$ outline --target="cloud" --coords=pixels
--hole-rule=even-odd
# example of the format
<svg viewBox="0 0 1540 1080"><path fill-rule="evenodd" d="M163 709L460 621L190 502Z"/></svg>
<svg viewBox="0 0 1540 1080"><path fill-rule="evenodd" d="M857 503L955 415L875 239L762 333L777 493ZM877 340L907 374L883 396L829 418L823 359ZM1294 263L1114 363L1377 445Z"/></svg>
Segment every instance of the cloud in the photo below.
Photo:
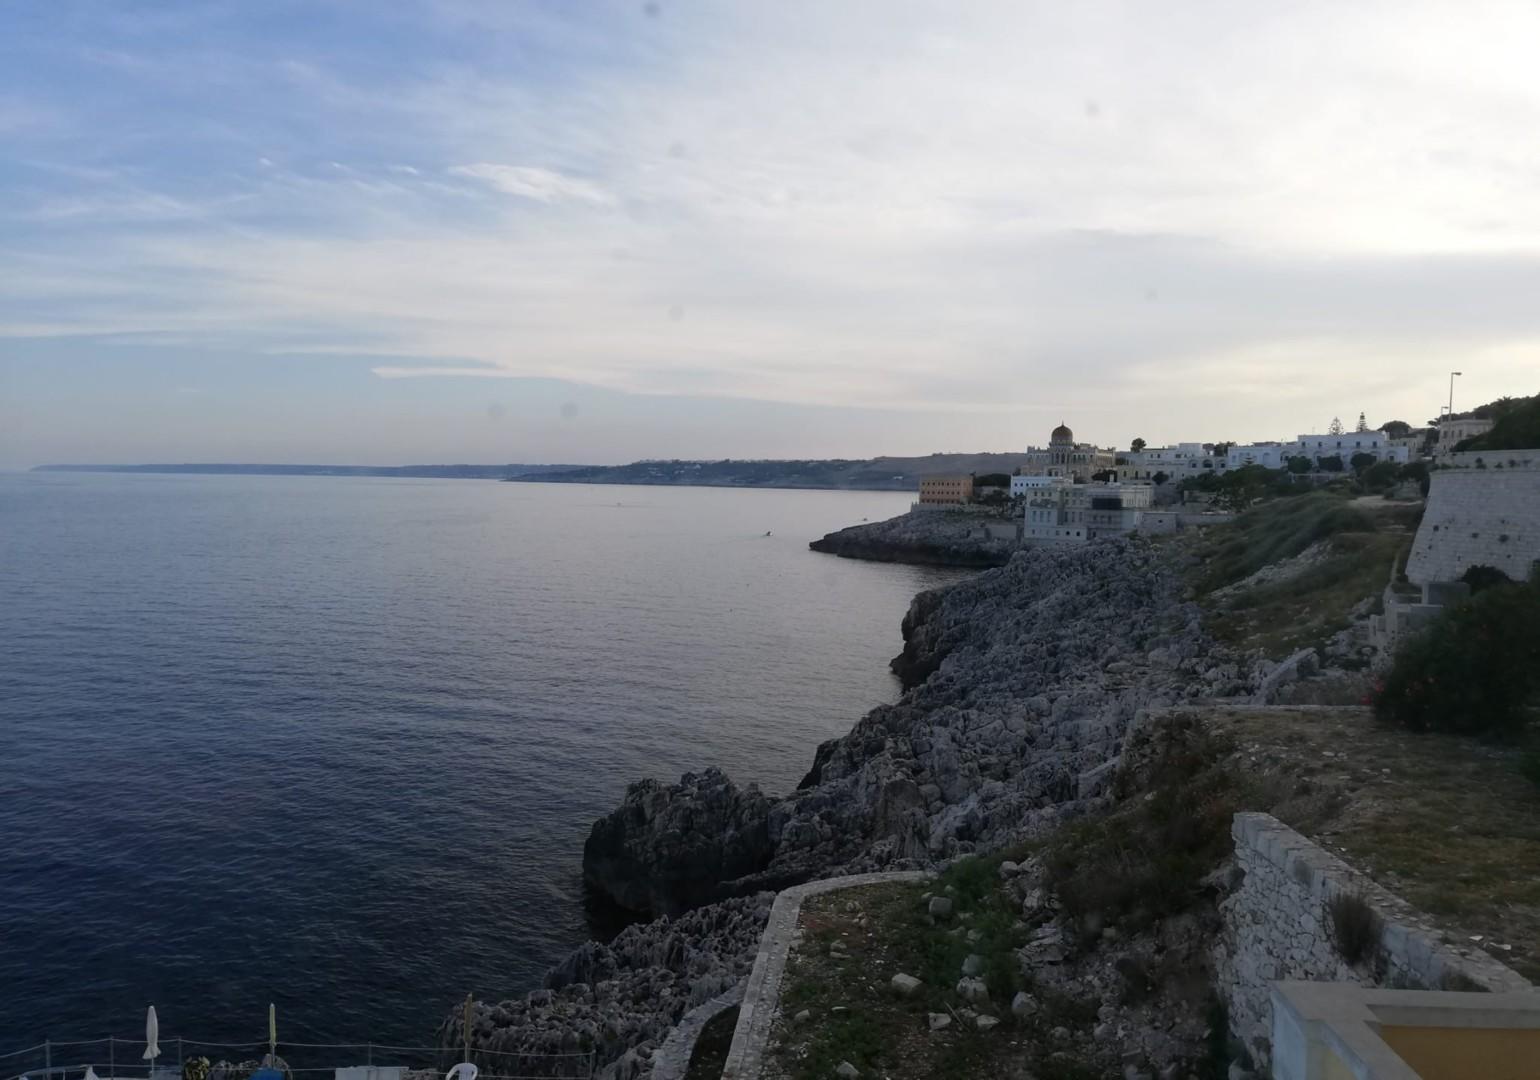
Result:
<svg viewBox="0 0 1540 1080"><path fill-rule="evenodd" d="M370 34L278 47L200 22L209 46L191 78L174 43L111 70L116 93L89 85L93 109L122 101L127 122L101 124L91 151L25 130L23 149L76 170L0 185L12 205L38 210L0 240L25 281L0 298L0 324L87 335L150 330L262 354L365 356L381 379L556 377L643 395L686 394L949 413L1076 407L1115 427L1159 412L1174 437L1226 418L1284 435L1331 406L1331 395L1370 396L1414 417L1450 357L1478 356L1512 379L1540 332L1540 145L1528 137L1540 76L1526 45L1540 36L1540 11L1492 7L1480 20L1447 5L1205 5L1177 10L1104 3L925 6L895 3L669 6L666 19L616 9L603 19L475 0L406 7L398 56ZM67 106L68 84L0 97L22 116ZM474 34L476 63L454 45Z"/></svg>
<svg viewBox="0 0 1540 1080"><path fill-rule="evenodd" d="M446 171L451 175L473 178L484 182L503 193L546 203L571 200L611 206L615 200L611 195L589 181L566 176L545 168L481 163L472 165L460 165L451 167Z"/></svg>

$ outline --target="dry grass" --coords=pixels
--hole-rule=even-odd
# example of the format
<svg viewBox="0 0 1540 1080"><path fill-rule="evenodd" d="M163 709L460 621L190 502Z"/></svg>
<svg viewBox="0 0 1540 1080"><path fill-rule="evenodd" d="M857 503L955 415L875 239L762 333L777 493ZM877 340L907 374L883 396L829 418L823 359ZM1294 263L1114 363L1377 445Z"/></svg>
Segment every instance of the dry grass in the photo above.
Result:
<svg viewBox="0 0 1540 1080"><path fill-rule="evenodd" d="M1540 979L1540 791L1523 776L1520 748L1442 734L1415 734L1375 723L1366 710L1235 710L1218 707L1209 715L1219 731L1231 733L1236 742L1235 761L1277 797L1261 800L1278 817L1340 853L1350 864L1430 915L1455 943L1467 944L1478 934L1495 957L1532 979Z"/></svg>
<svg viewBox="0 0 1540 1080"><path fill-rule="evenodd" d="M1243 649L1258 649L1277 658L1307 646L1318 646L1349 624L1355 606L1379 595L1387 583L1392 565L1409 549L1420 507L1386 503L1366 504L1323 491L1303 496L1273 500L1253 508L1228 525L1213 529L1192 544L1189 580L1208 614L1206 625L1216 639ZM1227 591L1264 567L1299 556L1318 544L1324 545L1324 556L1302 567L1296 575L1268 583Z"/></svg>
<svg viewBox="0 0 1540 1080"><path fill-rule="evenodd" d="M841 1061L850 1061L864 1076L903 1080L981 1076L1090 1078L1099 1074L1077 1066L1073 1048L1051 1034L1063 1018L1044 997L1044 1011L1023 1024L1012 1016L1009 1005L1016 986L1023 985L1013 951L1020 933L1010 899L998 885L995 860L968 860L931 885L873 885L810 898L801 909L802 942L789 959L778 1015L766 1056L766 1077L778 1080L828 1080ZM991 990L990 1003L970 1006L1002 1021L992 1031L980 1031L958 1014L969 1005L954 993L963 958L973 952L993 961L983 974ZM947 925L932 925L921 896L952 884L956 919ZM913 996L900 996L890 987L892 976L901 972L922 979L922 986ZM956 1017L946 1030L931 1032L927 1016L934 1011ZM981 939L969 944L960 931L979 928ZM804 1008L812 1015L805 1023L793 1019ZM843 956L830 951L836 941L843 945Z"/></svg>

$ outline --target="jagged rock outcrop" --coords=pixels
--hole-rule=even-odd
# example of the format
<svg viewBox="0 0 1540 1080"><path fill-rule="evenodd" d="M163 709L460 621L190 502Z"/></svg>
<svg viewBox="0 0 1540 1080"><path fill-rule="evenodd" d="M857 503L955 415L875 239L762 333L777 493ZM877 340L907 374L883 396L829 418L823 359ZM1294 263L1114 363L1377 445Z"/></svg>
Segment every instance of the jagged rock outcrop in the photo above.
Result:
<svg viewBox="0 0 1540 1080"><path fill-rule="evenodd" d="M1026 549L1008 564L964 583L918 596L904 622L906 647L894 666L910 688L896 704L875 708L847 735L819 746L812 769L797 792L773 802L753 788L740 792L719 772L687 776L679 785L634 785L622 806L596 824L584 854L589 882L626 906L661 914L706 898L776 886L827 874L919 865L991 845L1054 821L1080 799L1097 797L1101 775L1140 709L1170 705L1214 688L1198 675L1204 642L1195 605L1181 600L1179 578L1156 549L1139 540L1112 540L1079 549Z"/></svg>
<svg viewBox="0 0 1540 1080"><path fill-rule="evenodd" d="M926 511L909 513L879 522L854 525L827 535L810 543L811 550L862 560L971 567L993 567L1005 564L1019 546L1014 536L992 537L986 534L986 529L1004 530L1015 524L1015 520L979 514Z"/></svg>
<svg viewBox="0 0 1540 1080"><path fill-rule="evenodd" d="M706 906L679 917L630 926L608 945L589 941L546 975L544 987L512 1001L473 1003L472 1052L484 1072L503 1075L540 1076L589 1075L573 1059L553 1056L592 1052L606 1080L631 1080L650 1071L650 1054L684 1013L747 978L774 895L768 893ZM463 1041L463 1010L455 1009L437 1033L439 1045L457 1048Z"/></svg>
<svg viewBox="0 0 1540 1080"><path fill-rule="evenodd" d="M675 913L698 902L844 873L922 867L1028 835L1103 802L1124 740L1143 712L1204 696L1251 693L1234 658L1210 647L1168 553L1130 537L1066 549L1030 548L966 582L917 596L904 622L905 652L893 662L907 688L898 702L873 709L846 736L823 743L799 789L778 799L735 785L718 770L688 775L678 784L633 784L620 808L596 823L585 849L585 877L591 886L632 910ZM721 992L723 979L749 970L767 906L760 902L730 899L628 932L610 946L587 944L551 973L552 998L491 1011L476 1044L520 1046L560 1029L590 1039L598 1007L615 1005L618 1028L599 1027L605 1075L625 1080L648 1073L650 1048L662 1019ZM697 925L709 927L704 945L687 940ZM672 991L659 1007L645 996L666 987Z"/></svg>
<svg viewBox="0 0 1540 1080"><path fill-rule="evenodd" d="M720 769L712 768L698 774L686 774L678 784L666 785L650 779L631 784L620 807L595 823L584 845L583 864L585 883L625 909L648 914L676 914L723 897L754 890L733 883L765 870L774 851L767 832L771 802L754 785L740 790Z"/></svg>

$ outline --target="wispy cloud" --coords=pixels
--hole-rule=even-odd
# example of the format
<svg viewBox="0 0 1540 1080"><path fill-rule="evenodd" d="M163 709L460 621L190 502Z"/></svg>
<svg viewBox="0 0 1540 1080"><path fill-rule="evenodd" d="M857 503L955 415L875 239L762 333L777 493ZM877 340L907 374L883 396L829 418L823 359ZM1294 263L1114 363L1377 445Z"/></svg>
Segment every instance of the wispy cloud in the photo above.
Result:
<svg viewBox="0 0 1540 1080"><path fill-rule="evenodd" d="M67 69L0 75L0 118L69 112L71 135L23 124L22 155L76 172L0 174L0 192L17 211L3 217L0 251L48 273L0 299L0 323L105 335L130 326L257 352L402 358L370 369L385 380L547 376L642 394L705 394L846 407L1027 411L1046 399L1099 411L1113 428L1160 408L1174 436L1205 424L1222 386L1230 412L1286 434L1341 393L1373 394L1407 414L1452 356L1478 352L1506 373L1540 333L1540 145L1528 136L1540 81L1527 44L1540 37L1540 11L1408 3L1390 13L1356 5L1226 5L1174 10L1112 4L803 4L609 9L603 18L475 0L403 5L369 35L267 38L233 6L198 21L199 51L112 19L93 44L98 85Z"/></svg>
<svg viewBox="0 0 1540 1080"><path fill-rule="evenodd" d="M567 176L548 169L537 167L481 163L472 165L457 165L446 170L450 175L471 178L484 182L502 193L546 203L568 200L575 200L610 206L615 198L592 182Z"/></svg>

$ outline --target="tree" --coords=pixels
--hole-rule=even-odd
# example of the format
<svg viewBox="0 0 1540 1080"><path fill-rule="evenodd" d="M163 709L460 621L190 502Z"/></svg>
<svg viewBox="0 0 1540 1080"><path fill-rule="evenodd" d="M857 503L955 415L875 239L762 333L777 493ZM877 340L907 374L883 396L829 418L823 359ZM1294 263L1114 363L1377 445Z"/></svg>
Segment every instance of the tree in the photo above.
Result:
<svg viewBox="0 0 1540 1080"><path fill-rule="evenodd" d="M1287 462L1287 470L1291 473L1298 475L1303 475L1314 471L1315 466L1309 457L1300 455L1290 456Z"/></svg>
<svg viewBox="0 0 1540 1080"><path fill-rule="evenodd" d="M1157 471L1151 479L1156 486L1162 486L1170 479L1169 475L1163 471Z"/></svg>
<svg viewBox="0 0 1540 1080"><path fill-rule="evenodd" d="M1329 425L1328 430L1328 434L1334 436L1343 434L1343 427L1340 418L1334 416Z"/></svg>
<svg viewBox="0 0 1540 1080"><path fill-rule="evenodd" d="M1000 487L1009 488L1011 480L1009 475L1002 473L989 473L991 474L975 475L974 484L976 488L983 487Z"/></svg>
<svg viewBox="0 0 1540 1080"><path fill-rule="evenodd" d="M1399 420L1391 420L1382 425L1379 430L1391 439L1405 438L1411 434L1412 429L1409 423Z"/></svg>
<svg viewBox="0 0 1540 1080"><path fill-rule="evenodd" d="M1110 483L1118 481L1118 472L1114 469L1109 469L1092 474L1091 478L1093 481Z"/></svg>
<svg viewBox="0 0 1540 1080"><path fill-rule="evenodd" d="M1319 470L1326 472L1340 472L1344 471L1344 464L1339 454L1320 458L1317 464Z"/></svg>
<svg viewBox="0 0 1540 1080"><path fill-rule="evenodd" d="M1213 456L1220 457L1227 456L1228 452L1234 445L1233 441L1218 442L1213 444L1211 452Z"/></svg>
<svg viewBox="0 0 1540 1080"><path fill-rule="evenodd" d="M1369 431L1365 415L1361 410L1355 430L1360 433Z"/></svg>
<svg viewBox="0 0 1540 1080"><path fill-rule="evenodd" d="M1394 486L1402 477L1402 468L1398 463L1391 461L1379 461L1367 468L1362 475L1362 479L1366 488L1371 491L1385 491Z"/></svg>
<svg viewBox="0 0 1540 1080"><path fill-rule="evenodd" d="M1403 479L1417 481L1421 495L1426 499L1430 488L1431 476L1427 464L1421 461L1414 461L1405 466L1401 474Z"/></svg>
<svg viewBox="0 0 1540 1080"><path fill-rule="evenodd" d="M1525 449L1540 446L1540 394L1530 398L1501 400L1490 404L1496 418L1492 430L1456 444L1455 450L1500 450Z"/></svg>
<svg viewBox="0 0 1540 1080"><path fill-rule="evenodd" d="M1370 453L1359 451L1352 455L1349 463L1356 474L1361 474L1376 463L1377 457Z"/></svg>
<svg viewBox="0 0 1540 1080"><path fill-rule="evenodd" d="M1376 715L1418 731L1431 729L1466 733L1493 732L1518 735L1528 720L1526 709L1540 691L1540 585L1533 581L1520 585L1488 581L1468 599L1445 608L1425 630L1401 648L1389 673L1372 696Z"/></svg>
<svg viewBox="0 0 1540 1080"><path fill-rule="evenodd" d="M1145 440L1141 438L1134 438L1129 446L1132 452L1137 453L1142 452L1145 448L1147 444Z"/></svg>

